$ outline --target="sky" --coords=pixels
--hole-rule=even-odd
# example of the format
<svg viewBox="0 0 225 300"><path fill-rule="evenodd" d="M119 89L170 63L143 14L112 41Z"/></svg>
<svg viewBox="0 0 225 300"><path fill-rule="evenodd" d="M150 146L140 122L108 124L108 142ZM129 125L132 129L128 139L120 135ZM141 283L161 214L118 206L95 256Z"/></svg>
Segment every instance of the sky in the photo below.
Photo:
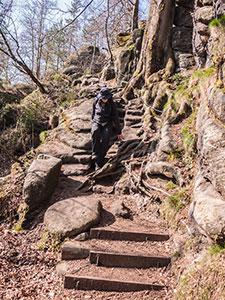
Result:
<svg viewBox="0 0 225 300"><path fill-rule="evenodd" d="M62 10L66 10L70 5L71 4L71 0L58 0L58 5ZM148 1L145 0L145 1L140 0L140 4L144 5L143 6L143 11L146 15L146 17L147 17L149 2L150 4L150 0Z"/></svg>
<svg viewBox="0 0 225 300"><path fill-rule="evenodd" d="M58 0L58 5L62 10L66 10L70 5L71 4L71 0Z"/></svg>

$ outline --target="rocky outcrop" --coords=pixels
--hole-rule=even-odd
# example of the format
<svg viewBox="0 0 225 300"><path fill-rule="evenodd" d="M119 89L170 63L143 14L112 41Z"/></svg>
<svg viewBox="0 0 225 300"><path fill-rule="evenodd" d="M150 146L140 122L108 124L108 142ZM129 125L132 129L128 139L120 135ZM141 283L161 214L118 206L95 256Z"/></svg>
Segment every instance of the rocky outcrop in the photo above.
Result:
<svg viewBox="0 0 225 300"><path fill-rule="evenodd" d="M195 57L196 63L198 68L204 67L210 54L207 49L210 47L210 37L208 24L214 19L215 15L215 11L213 7L213 1L204 1L200 2L196 1L195 5L194 20L193 41L193 53Z"/></svg>
<svg viewBox="0 0 225 300"><path fill-rule="evenodd" d="M124 86L129 80L132 76L137 66L137 63L139 58L142 45L142 41L144 32L144 30L140 28L133 30L133 33L128 32L120 33L117 37L117 42L118 46L113 50L113 52L115 59L115 75L118 85Z"/></svg>
<svg viewBox="0 0 225 300"><path fill-rule="evenodd" d="M82 49L75 53L71 56L69 58L64 65L61 71L64 74L71 76L74 85L78 84L78 78L80 79L83 75L88 74L94 74L99 73L102 71L105 61L106 57L105 54L101 53L100 52L99 48L93 46L89 46L84 49ZM81 82L83 81L82 79Z"/></svg>
<svg viewBox="0 0 225 300"><path fill-rule="evenodd" d="M87 230L98 223L100 219L100 215L102 206L100 201L97 199L77 198L71 198L60 201L54 204L48 208L45 214L44 218L44 222L46 226L47 231L52 235L58 237L63 238L76 235Z"/></svg>
<svg viewBox="0 0 225 300"><path fill-rule="evenodd" d="M197 172L194 189L194 200L191 205L189 211L190 218L193 223L197 228L200 233L207 236L213 241L222 242L225 238L225 203L224 199L218 191L214 188L213 184L202 176L201 172Z"/></svg>
<svg viewBox="0 0 225 300"><path fill-rule="evenodd" d="M190 69L195 63L192 52L192 42L193 24L193 20L192 16L194 7L194 0L189 1L176 1L174 20L174 26L172 29L172 33L171 42L176 64L176 71L184 71Z"/></svg>

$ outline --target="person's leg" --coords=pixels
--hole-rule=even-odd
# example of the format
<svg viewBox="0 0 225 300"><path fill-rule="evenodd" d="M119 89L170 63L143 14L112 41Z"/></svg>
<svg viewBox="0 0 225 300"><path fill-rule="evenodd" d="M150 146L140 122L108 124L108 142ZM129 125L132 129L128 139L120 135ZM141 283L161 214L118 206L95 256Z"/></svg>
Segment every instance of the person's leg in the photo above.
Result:
<svg viewBox="0 0 225 300"><path fill-rule="evenodd" d="M101 132L101 125L98 124L94 122L93 121L91 130L92 144L92 159L96 161L95 162L97 161L97 157L99 156L100 150Z"/></svg>
<svg viewBox="0 0 225 300"><path fill-rule="evenodd" d="M100 151L99 163L101 167L105 164L104 163L105 156L108 150L110 138L112 132L112 128L111 124L109 124L103 127L102 128L102 140L101 144Z"/></svg>

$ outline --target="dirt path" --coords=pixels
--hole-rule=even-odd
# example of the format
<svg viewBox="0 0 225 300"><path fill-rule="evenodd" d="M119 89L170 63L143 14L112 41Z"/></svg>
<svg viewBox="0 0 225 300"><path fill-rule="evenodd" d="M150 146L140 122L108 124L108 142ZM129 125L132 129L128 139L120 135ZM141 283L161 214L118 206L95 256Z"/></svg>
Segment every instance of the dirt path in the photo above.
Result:
<svg viewBox="0 0 225 300"><path fill-rule="evenodd" d="M111 186L109 181L104 180L98 183L98 188L102 193L85 193L76 191L76 188L85 177L79 176L72 176L70 177L61 177L59 184L53 198L56 197L56 200L62 200L71 197L78 197L97 198L101 200L103 207L103 211L101 221L97 227L102 227L120 230L139 231L158 233L168 233L168 230L163 222L156 212L152 212L144 204L145 199L140 194L126 195L116 195L107 193L107 189ZM132 281L150 282L167 286L166 290L158 291L124 292L105 292L95 291L63 290L63 297L69 297L69 299L168 299L172 299L173 277L170 267L141 269L117 268L106 268L88 264L88 259L78 260L66 262L66 266L67 272L82 276L109 278L110 279L116 278L122 281L128 279ZM105 241L89 240L82 243L93 248L110 249L116 253L152 254L158 256L171 256L173 253L173 244L171 240L159 242ZM122 201L131 210L131 219L126 219L119 217L115 217L112 212L114 205L117 201Z"/></svg>
<svg viewBox="0 0 225 300"><path fill-rule="evenodd" d="M175 278L170 265L165 267L141 269L135 268L122 268L112 267L108 268L91 265L86 259L67 262L66 270L77 275L101 277L110 279L127 280L152 283L166 286L164 290L156 291L147 290L136 292L112 292L73 290L63 288L63 277L56 270L57 264L61 263L61 252L59 248L49 250L46 243L48 239L44 230L43 219L44 211L38 217L36 224L29 231L17 232L10 230L10 224L7 228L6 224L0 224L0 299L9 300L36 299L40 300L51 299L57 300L76 299L124 299L128 300L151 299L172 300L172 296L175 285ZM118 230L141 231L156 233L166 233L172 236L168 241L160 242L105 241L99 240L85 241L86 245L99 249L109 249L115 253L148 254L158 256L173 256L172 232L167 228L160 215L156 203L152 203L150 198L137 193L124 194L112 193L115 180L115 176L108 176L96 182L92 191L76 190L79 185L86 180L87 176L83 175L65 175L64 168L73 168L77 166L67 164L62 166L62 172L56 189L51 199L50 205L58 201L72 197L98 198L102 202L103 210L99 226ZM125 118L124 134L126 139L138 138L137 134L141 120L139 110L129 107L129 112ZM131 211L130 218L125 219L114 214L114 204L121 202ZM116 143L109 151L109 157L116 154ZM156 178L153 184L160 184Z"/></svg>

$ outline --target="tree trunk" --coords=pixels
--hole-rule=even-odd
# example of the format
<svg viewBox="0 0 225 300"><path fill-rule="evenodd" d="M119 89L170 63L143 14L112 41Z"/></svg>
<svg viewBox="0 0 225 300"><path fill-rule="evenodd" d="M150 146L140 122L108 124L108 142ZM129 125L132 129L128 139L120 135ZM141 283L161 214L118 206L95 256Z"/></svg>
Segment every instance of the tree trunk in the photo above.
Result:
<svg viewBox="0 0 225 300"><path fill-rule="evenodd" d="M132 18L132 32L133 30L138 28L138 23L139 7L139 0L135 0L133 9Z"/></svg>
<svg viewBox="0 0 225 300"><path fill-rule="evenodd" d="M113 55L111 50L109 38L108 31L108 27L109 11L109 0L107 0L107 14L105 22L105 32L106 36L107 44L108 53L110 54L110 60L112 64L113 62Z"/></svg>
<svg viewBox="0 0 225 300"><path fill-rule="evenodd" d="M159 0L158 2L155 1L151 1L143 40L140 58L134 75L124 93L125 98L129 99L134 96L134 92L135 88L141 88L143 85L148 83L148 79L150 75L166 67L167 63L171 62L173 60L172 53L171 44L170 46L172 28L174 16L175 7L174 0L166 0L168 1Z"/></svg>

